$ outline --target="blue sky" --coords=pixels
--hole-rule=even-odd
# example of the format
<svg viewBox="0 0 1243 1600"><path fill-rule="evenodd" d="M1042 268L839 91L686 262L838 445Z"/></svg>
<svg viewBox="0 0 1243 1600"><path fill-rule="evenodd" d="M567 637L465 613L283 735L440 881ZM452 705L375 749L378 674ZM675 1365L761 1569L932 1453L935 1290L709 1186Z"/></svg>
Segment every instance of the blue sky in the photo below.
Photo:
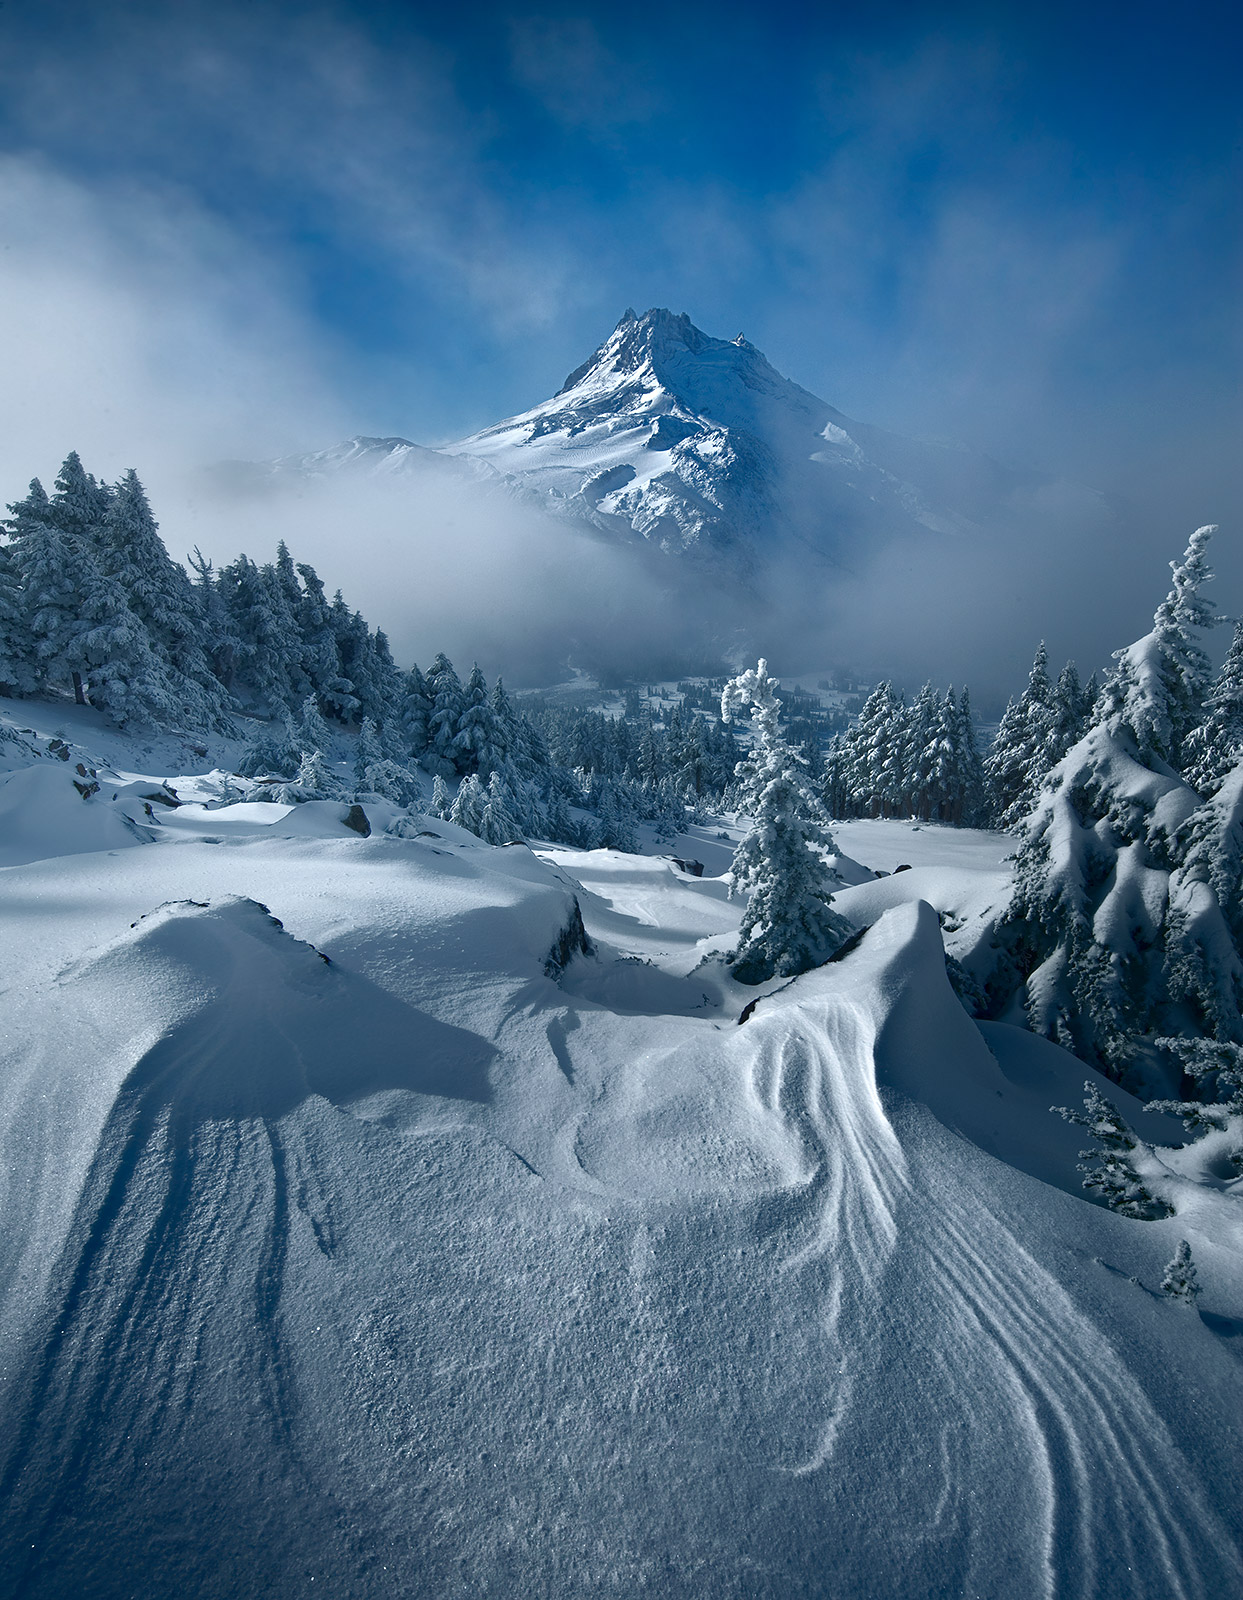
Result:
<svg viewBox="0 0 1243 1600"><path fill-rule="evenodd" d="M906 432L945 437L1133 496L1139 516L1178 529L1239 514L1241 55L1237 7L1164 5L542 6L83 4L9 0L0 9L0 282L9 309L2 333L23 382L9 387L0 468L18 474L19 451L62 455L64 430L122 464L148 459L180 429L183 448L253 454L326 444L347 431L398 433L429 443L451 439L544 398L607 332L626 306L670 305L715 334L745 333L780 369L850 414Z"/></svg>

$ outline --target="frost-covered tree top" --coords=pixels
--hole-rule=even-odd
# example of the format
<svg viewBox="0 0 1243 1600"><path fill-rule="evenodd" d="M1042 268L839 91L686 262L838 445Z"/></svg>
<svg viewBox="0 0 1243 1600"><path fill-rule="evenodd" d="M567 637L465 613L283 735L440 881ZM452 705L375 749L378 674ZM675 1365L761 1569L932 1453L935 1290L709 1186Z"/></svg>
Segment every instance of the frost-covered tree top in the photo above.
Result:
<svg viewBox="0 0 1243 1600"><path fill-rule="evenodd" d="M1221 669L1205 699L1203 718L1187 738L1184 752L1187 778L1201 793L1209 794L1218 788L1229 771L1243 755L1243 621L1235 624L1232 642Z"/></svg>
<svg viewBox="0 0 1243 1600"><path fill-rule="evenodd" d="M1217 525L1205 525L1194 531L1181 561L1170 562L1174 583L1155 613L1152 631L1114 656L1116 664L1104 687L1094 715L1098 722L1112 721L1132 734L1142 759L1154 756L1177 767L1180 762L1183 744L1196 721L1210 678L1210 663L1195 634L1217 623L1212 604L1199 591L1213 576L1207 561L1207 545Z"/></svg>
<svg viewBox="0 0 1243 1600"><path fill-rule="evenodd" d="M1068 746L1057 748L1059 727L1066 718L1048 674L1046 645L1041 641L1034 658L1026 688L1018 700L1008 703L984 767L1001 827L1012 828L1030 811L1038 795L1042 779Z"/></svg>
<svg viewBox="0 0 1243 1600"><path fill-rule="evenodd" d="M1197 1274L1188 1241L1184 1239L1179 1242L1174 1258L1167 1264L1160 1288L1169 1299L1192 1308L1200 1292Z"/></svg>
<svg viewBox="0 0 1243 1600"><path fill-rule="evenodd" d="M490 698L487 683L477 662L473 668L462 695L462 707L451 749L452 758L459 767L477 772L485 780L500 767L505 758L505 739Z"/></svg>
<svg viewBox="0 0 1243 1600"><path fill-rule="evenodd" d="M840 881L826 859L835 849L824 812L808 781L806 759L786 742L780 727L780 707L765 659L756 666L726 683L720 710L724 722L749 712L753 738L751 756L737 768L741 784L741 807L752 819L752 829L736 850L731 873L731 894L750 892L732 965L739 981L755 984L775 975L793 975L825 962L850 934L852 926L828 904Z"/></svg>

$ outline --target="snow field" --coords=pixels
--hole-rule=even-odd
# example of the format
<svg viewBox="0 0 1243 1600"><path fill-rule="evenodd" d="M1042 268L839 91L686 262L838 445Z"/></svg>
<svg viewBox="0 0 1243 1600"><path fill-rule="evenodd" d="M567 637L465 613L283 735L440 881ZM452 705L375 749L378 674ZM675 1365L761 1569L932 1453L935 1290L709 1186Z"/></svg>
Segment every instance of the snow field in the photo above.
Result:
<svg viewBox="0 0 1243 1600"><path fill-rule="evenodd" d="M1214 1212L1144 1225L1082 1200L1072 1162L1083 1137L1045 1109L1078 1098L1087 1069L1055 1047L1000 1024L976 1027L948 988L937 916L974 927L1004 883L1006 840L901 824L844 824L838 844L865 862L913 870L843 891L838 903L875 926L842 962L746 991L723 968L740 915L719 880L621 853L489 848L450 824L424 819L425 838L358 837L322 805L187 807L160 815L144 848L91 845L49 808L44 844L72 848L0 870L5 1016L0 1168L4 1546L0 1567L21 1595L564 1595L761 1596L1216 1597L1240 1590L1237 1434L1243 1282ZM1203 1318L1157 1295L1163 1265L1185 1235L1202 1267ZM544 966L576 899L595 949L552 977Z"/></svg>

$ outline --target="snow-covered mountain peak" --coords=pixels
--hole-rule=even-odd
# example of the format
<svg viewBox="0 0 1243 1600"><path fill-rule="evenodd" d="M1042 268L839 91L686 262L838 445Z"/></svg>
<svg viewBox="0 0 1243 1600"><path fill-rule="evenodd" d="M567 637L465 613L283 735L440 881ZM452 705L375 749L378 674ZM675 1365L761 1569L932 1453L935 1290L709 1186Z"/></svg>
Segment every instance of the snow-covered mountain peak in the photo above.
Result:
<svg viewBox="0 0 1243 1600"><path fill-rule="evenodd" d="M640 317L628 309L609 336L585 362L571 373L549 405L567 401L594 407L605 394L626 408L657 414L677 411L726 426L756 426L757 397L764 396L803 416L836 416L834 410L782 376L741 333L733 341L714 337L697 328L686 313L676 314L666 308L652 308Z"/></svg>
<svg viewBox="0 0 1243 1600"><path fill-rule="evenodd" d="M606 339L549 400L446 448L452 454L472 457L548 496L558 508L623 537L637 536L668 551L740 556L752 564L763 550L795 539L832 561L857 539L919 526L941 532L963 527L968 519L952 505L941 509L925 500L919 486L887 463L891 453L924 468L929 450L864 427L783 376L743 334L728 340L704 333L686 314L655 307L639 317L629 308Z"/></svg>
<svg viewBox="0 0 1243 1600"><path fill-rule="evenodd" d="M685 314L658 307L639 315L628 308L611 332L549 399L437 451L397 438L356 437L333 448L247 469L251 477L323 477L346 471L403 482L418 477L473 483L603 532L612 538L757 572L772 556L838 567L898 538L1004 529L1048 485L1033 475L1013 472L967 450L906 439L850 418L779 372L742 333L731 339L706 334Z"/></svg>

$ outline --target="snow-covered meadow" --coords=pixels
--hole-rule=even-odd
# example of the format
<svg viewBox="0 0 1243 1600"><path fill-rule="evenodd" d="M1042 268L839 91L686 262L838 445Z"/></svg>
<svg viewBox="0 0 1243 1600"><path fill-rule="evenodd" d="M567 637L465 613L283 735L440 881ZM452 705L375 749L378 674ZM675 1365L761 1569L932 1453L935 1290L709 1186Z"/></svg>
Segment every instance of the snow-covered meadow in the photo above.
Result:
<svg viewBox="0 0 1243 1600"><path fill-rule="evenodd" d="M1168 1220L1134 1222L1085 1197L1075 1163L1085 1138L1048 1108L1079 1101L1085 1074L1149 1137L1174 1145L1187 1136L1055 1045L1006 1022L975 1023L949 986L945 951L970 972L1009 898L1014 838L980 831L866 819L839 825L840 912L869 931L839 961L747 988L725 966L741 921L724 879L737 831L711 823L645 854L487 843L426 811L370 802L365 837L343 802L221 804L221 776L175 741L120 736L91 708L13 701L0 754L0 882L5 1072L0 1118L4 1586L17 1595L581 1595L1221 1597L1243 1586L1238 1492L1243 1296L1237 1196L1209 1183ZM1199 1312L1161 1294L1162 1273L1184 1237L1201 1276ZM79 761L100 788L82 797Z"/></svg>

